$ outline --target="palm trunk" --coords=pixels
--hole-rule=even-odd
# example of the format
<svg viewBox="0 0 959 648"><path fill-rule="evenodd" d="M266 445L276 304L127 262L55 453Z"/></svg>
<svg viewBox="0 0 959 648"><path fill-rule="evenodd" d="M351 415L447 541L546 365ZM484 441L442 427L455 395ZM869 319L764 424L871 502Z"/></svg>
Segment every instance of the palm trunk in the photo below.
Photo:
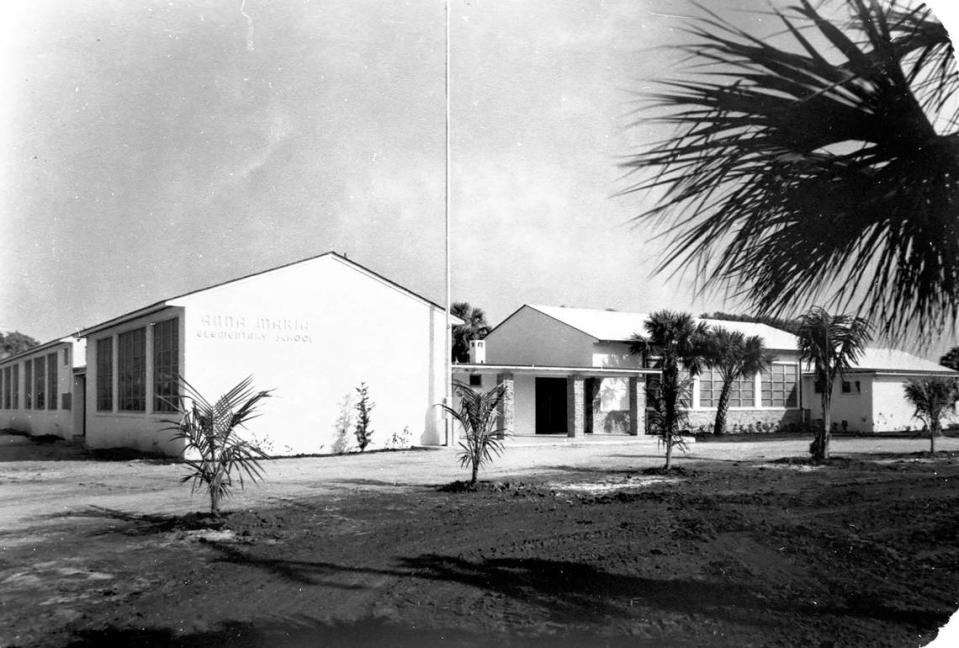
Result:
<svg viewBox="0 0 959 648"><path fill-rule="evenodd" d="M220 497L218 488L212 488L211 486L210 493L211 515L214 517L219 517L220 513L219 501Z"/></svg>
<svg viewBox="0 0 959 648"><path fill-rule="evenodd" d="M934 424L929 426L930 428L930 454L935 454L935 438L938 432L937 425Z"/></svg>
<svg viewBox="0 0 959 648"><path fill-rule="evenodd" d="M829 445L831 425L831 414L830 409L832 384L827 382L823 386L823 392L821 400L823 415L823 428L817 433L813 444L811 453L815 461L823 461L829 459Z"/></svg>
<svg viewBox="0 0 959 648"><path fill-rule="evenodd" d="M724 434L726 426L726 420L728 411L729 397L731 389L731 381L724 381L717 405L717 410L713 433L717 436Z"/></svg>
<svg viewBox="0 0 959 648"><path fill-rule="evenodd" d="M671 429L667 428L666 435L666 461L664 470L667 472L670 470L671 464L671 459L673 447L673 434Z"/></svg>
<svg viewBox="0 0 959 648"><path fill-rule="evenodd" d="M470 486L474 488L478 480L478 471L480 460L479 456L474 456L472 463L471 477Z"/></svg>

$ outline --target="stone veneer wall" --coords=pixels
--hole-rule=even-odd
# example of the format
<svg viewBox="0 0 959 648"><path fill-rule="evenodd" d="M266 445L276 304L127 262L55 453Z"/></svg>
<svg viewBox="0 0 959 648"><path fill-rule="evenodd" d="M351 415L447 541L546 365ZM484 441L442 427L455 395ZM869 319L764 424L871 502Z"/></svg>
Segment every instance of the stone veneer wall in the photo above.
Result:
<svg viewBox="0 0 959 648"><path fill-rule="evenodd" d="M802 422L802 409L732 409L727 412L726 432L731 434L740 433L766 433L783 431L784 427L799 426ZM716 410L689 410L689 429L695 432L712 432Z"/></svg>

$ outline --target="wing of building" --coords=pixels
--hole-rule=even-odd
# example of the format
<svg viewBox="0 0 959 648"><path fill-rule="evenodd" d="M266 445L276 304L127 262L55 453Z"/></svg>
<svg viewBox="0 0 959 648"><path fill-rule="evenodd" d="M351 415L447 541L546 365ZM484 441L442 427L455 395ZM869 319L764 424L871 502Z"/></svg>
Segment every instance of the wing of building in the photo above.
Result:
<svg viewBox="0 0 959 648"><path fill-rule="evenodd" d="M163 300L80 331L78 335L87 340L86 367L71 390L72 367L57 372L57 386L44 387L37 377L38 366L50 380L49 358L69 343L59 341L0 362L1 426L39 434L80 437L89 448L123 447L171 455L181 452L163 420L176 417L177 376L183 376L206 398L215 398L251 374L257 388L274 390L248 431L275 455L333 452L338 443L349 443L354 432L349 424L356 387L365 382L374 403L372 447L380 447L407 431L410 444L440 443L442 419L435 405L444 398L445 312L442 307L340 255L332 252ZM76 416L64 415L70 393Z"/></svg>
<svg viewBox="0 0 959 648"><path fill-rule="evenodd" d="M482 343L476 344L482 355L470 363L453 367L459 379L486 388L504 380L509 388L504 424L515 436L558 435L572 436L629 434L640 435L646 432L643 386L646 380L659 372L644 368L644 358L629 353L630 339L643 333L648 314L556 306L524 305L495 327ZM761 337L773 360L769 370L737 381L731 388L727 427L730 433L794 431L822 416L811 375L801 368L797 337L789 332L763 324L721 320L701 320L710 325ZM902 393L906 379L922 375L959 375L946 368L901 351L869 348L853 373L835 386L834 415L838 427L860 432L901 430L920 425ZM708 432L714 420L722 381L715 370L707 370L693 379L689 424L691 431Z"/></svg>

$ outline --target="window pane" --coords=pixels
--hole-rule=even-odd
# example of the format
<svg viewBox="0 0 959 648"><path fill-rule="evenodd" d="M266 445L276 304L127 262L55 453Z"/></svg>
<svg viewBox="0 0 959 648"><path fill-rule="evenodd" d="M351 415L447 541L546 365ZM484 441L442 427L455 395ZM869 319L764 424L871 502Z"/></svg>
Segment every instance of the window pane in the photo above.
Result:
<svg viewBox="0 0 959 648"><path fill-rule="evenodd" d="M145 330L141 328L123 333L118 336L118 408L122 411L145 411Z"/></svg>
<svg viewBox="0 0 959 648"><path fill-rule="evenodd" d="M113 338L105 338L97 341L97 386L97 411L112 411L113 407Z"/></svg>
<svg viewBox="0 0 959 648"><path fill-rule="evenodd" d="M34 384L35 392L34 401L35 409L45 409L45 389L46 385L45 378L45 359L41 357L34 359Z"/></svg>
<svg viewBox="0 0 959 648"><path fill-rule="evenodd" d="M33 405L33 391L34 387L33 380L33 362L29 360L24 362L24 409L32 409Z"/></svg>
<svg viewBox="0 0 959 648"><path fill-rule="evenodd" d="M48 409L53 410L57 410L58 376L57 353L52 353L47 355L47 393Z"/></svg>
<svg viewBox="0 0 959 648"><path fill-rule="evenodd" d="M156 324L153 331L154 335L153 351L154 355L154 410L160 412L176 411L179 405L178 398L178 377L179 373L178 360L178 319L174 318Z"/></svg>

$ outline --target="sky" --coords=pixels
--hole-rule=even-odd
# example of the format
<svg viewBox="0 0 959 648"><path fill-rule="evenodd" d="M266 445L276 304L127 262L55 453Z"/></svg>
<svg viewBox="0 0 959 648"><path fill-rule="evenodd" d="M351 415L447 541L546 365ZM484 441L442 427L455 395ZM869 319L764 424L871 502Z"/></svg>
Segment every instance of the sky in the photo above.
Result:
<svg viewBox="0 0 959 648"><path fill-rule="evenodd" d="M0 0L0 330L18 330L45 341L168 297L333 249L437 302L444 302L444 2L440 0L190 0ZM647 312L665 307L693 312L745 310L720 295L698 296L692 279L652 274L664 246L655 229L634 226L630 219L649 207L650 196L615 196L628 185L617 164L630 153L665 135L661 128L633 123L637 95L679 69L679 56L663 47L678 42L688 4L673 0L450 0L452 189L451 256L453 299L481 306L494 324L526 302ZM766 0L710 0L709 7L748 29L763 31ZM930 3L952 31L959 27L959 17L941 1ZM933 358L954 339L924 353Z"/></svg>

